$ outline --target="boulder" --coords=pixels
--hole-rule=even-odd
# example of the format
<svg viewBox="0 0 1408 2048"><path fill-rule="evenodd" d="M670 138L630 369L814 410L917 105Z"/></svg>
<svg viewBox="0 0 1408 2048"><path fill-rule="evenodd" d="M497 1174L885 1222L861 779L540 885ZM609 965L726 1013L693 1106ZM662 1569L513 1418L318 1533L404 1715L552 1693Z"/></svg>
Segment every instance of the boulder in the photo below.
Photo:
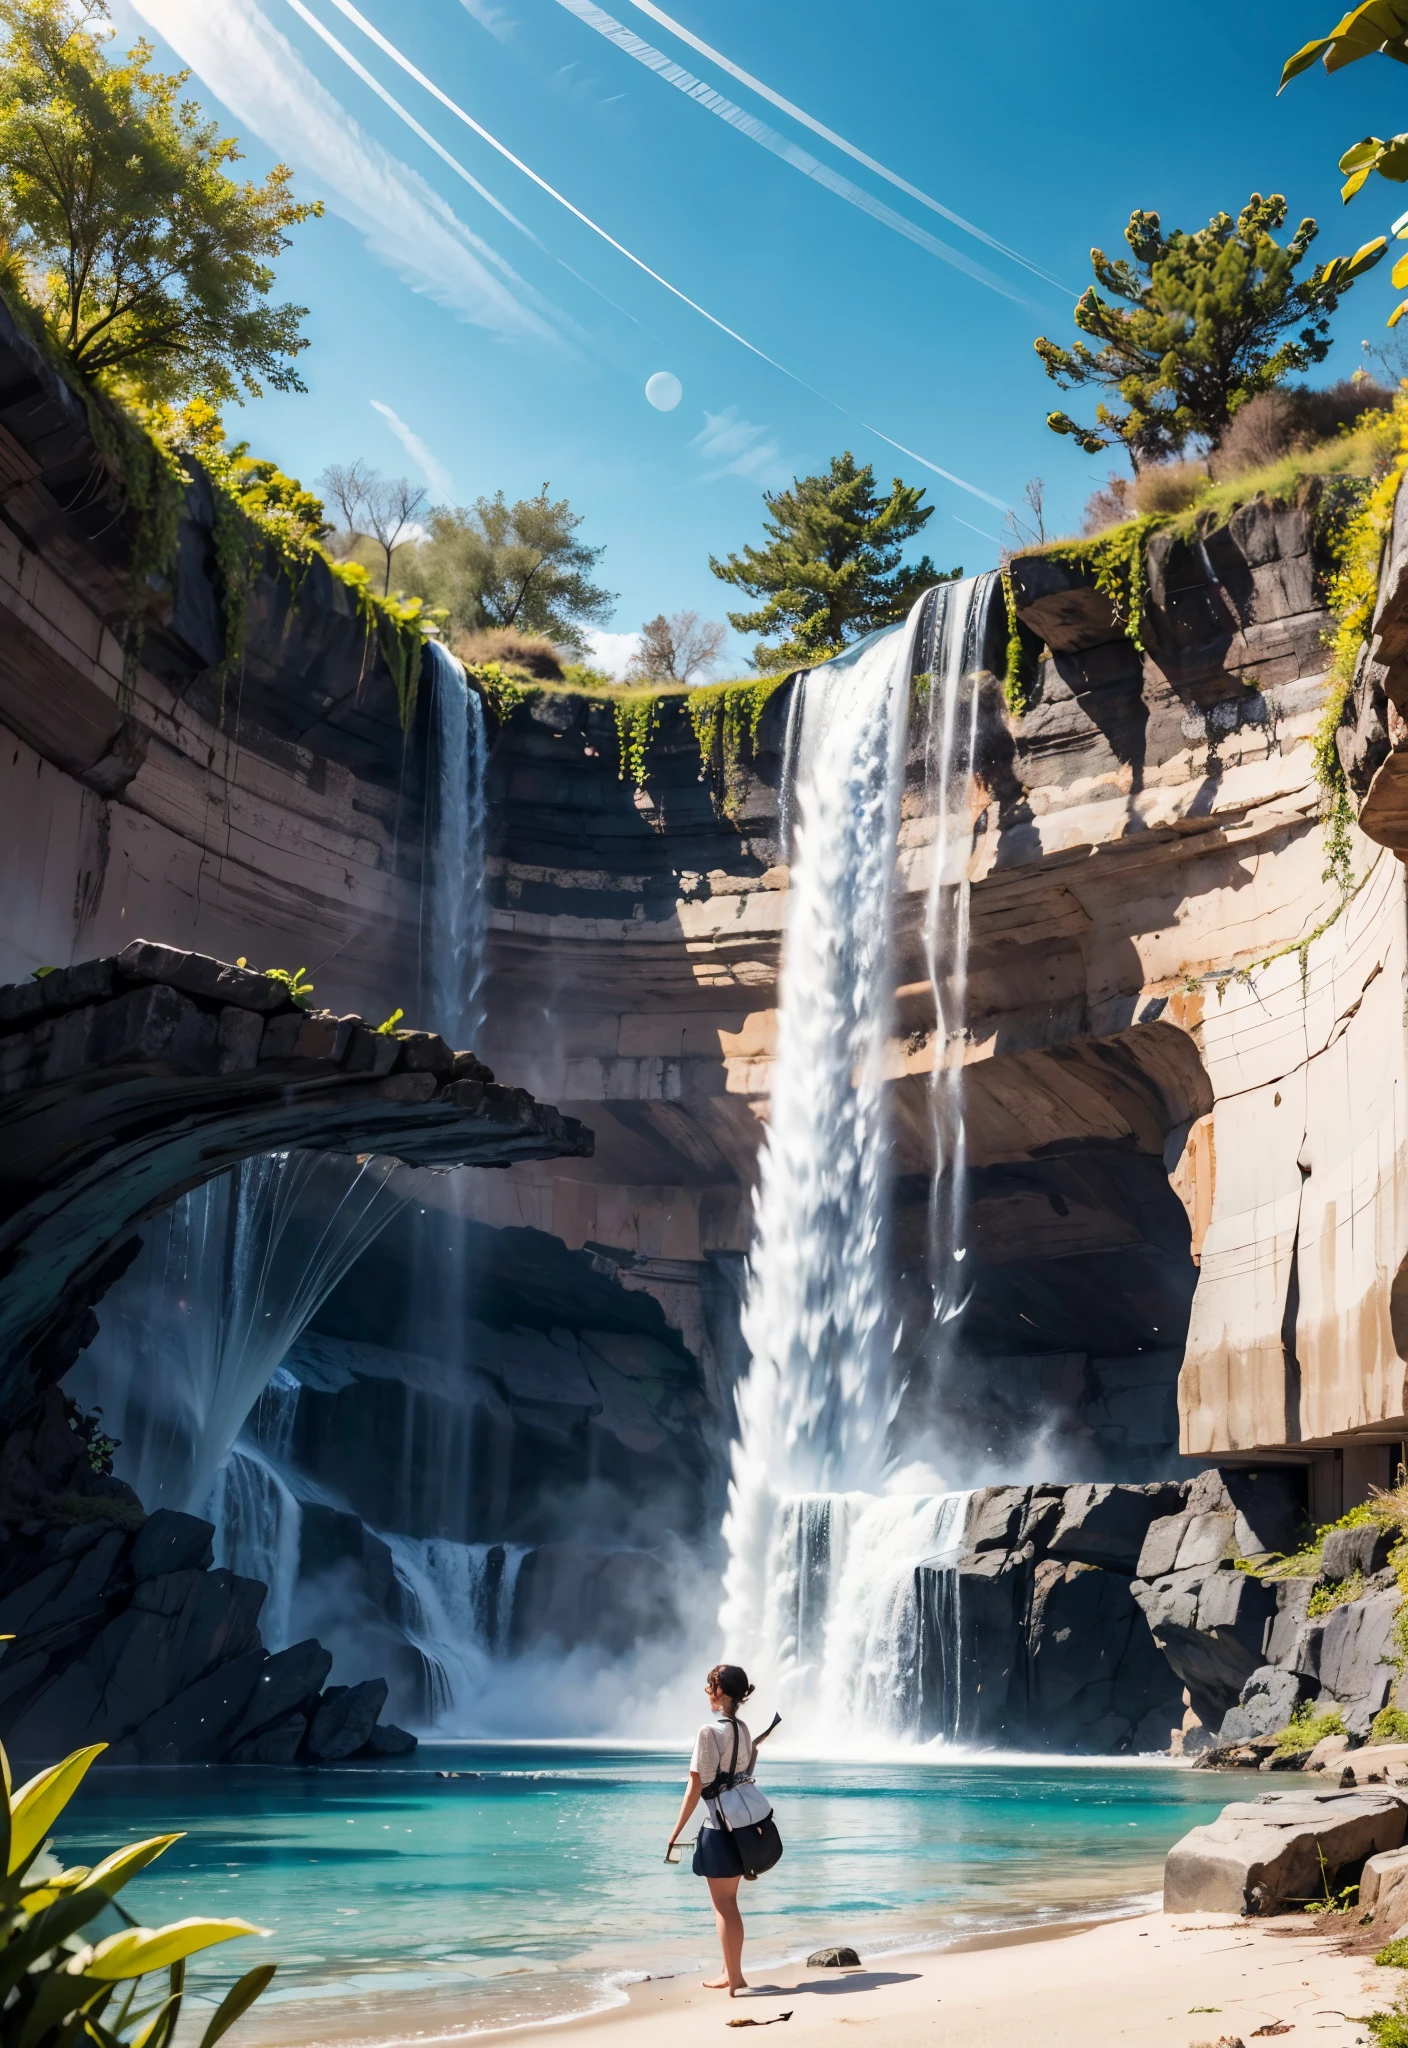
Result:
<svg viewBox="0 0 1408 2048"><path fill-rule="evenodd" d="M1393 1913L1401 1919L1403 1906L1408 1905L1408 1846L1373 1854L1366 1862L1360 1877L1359 1906L1363 1912L1377 1915Z"/></svg>
<svg viewBox="0 0 1408 2048"><path fill-rule="evenodd" d="M1324 1577L1332 1581L1344 1581L1357 1573L1367 1578L1382 1569L1398 1536L1398 1531L1370 1522L1346 1528L1332 1530L1323 1542L1321 1568Z"/></svg>
<svg viewBox="0 0 1408 2048"><path fill-rule="evenodd" d="M1402 1847L1408 1806L1402 1797L1385 1789L1313 1792L1298 1788L1226 1807L1216 1821L1192 1830L1169 1850L1165 1865L1163 1901L1165 1911L1264 1914L1312 1901L1356 1877L1369 1856Z"/></svg>
<svg viewBox="0 0 1408 2048"><path fill-rule="evenodd" d="M818 1950L807 1957L807 1968L861 1968L860 1958L853 1947L839 1945Z"/></svg>
<svg viewBox="0 0 1408 2048"><path fill-rule="evenodd" d="M194 1684L136 1728L124 1750L130 1747L137 1762L164 1764L214 1762L225 1753L231 1732L246 1708L264 1660L263 1649L255 1648L223 1665Z"/></svg>
<svg viewBox="0 0 1408 2048"><path fill-rule="evenodd" d="M1376 1714L1386 1704L1395 1679L1394 1654L1394 1626L1401 1601L1397 1592L1385 1592L1335 1608L1324 1624L1319 1647L1319 1676L1325 1705L1339 1704L1347 1732L1364 1739Z"/></svg>
<svg viewBox="0 0 1408 2048"><path fill-rule="evenodd" d="M1071 1487L1066 1493L1062 1516L1047 1544L1051 1554L1089 1564L1112 1566L1133 1574L1151 1525L1181 1503L1182 1489L1176 1484L1142 1486L1118 1485L1087 1485Z"/></svg>
<svg viewBox="0 0 1408 2048"><path fill-rule="evenodd" d="M387 1697L388 1687L385 1679L364 1681L351 1687L330 1687L324 1694L308 1730L306 1751L316 1762L330 1762L348 1758L366 1745Z"/></svg>
<svg viewBox="0 0 1408 2048"><path fill-rule="evenodd" d="M1214 1728L1238 1701L1245 1681L1266 1662L1265 1647L1276 1606L1276 1587L1232 1568L1180 1570L1149 1583L1135 1579L1130 1590L1143 1609L1152 1633L1179 1681L1187 1688L1194 1711L1204 1724Z"/></svg>
<svg viewBox="0 0 1408 2048"><path fill-rule="evenodd" d="M186 1571L204 1571L212 1565L214 1525L197 1517L169 1509L157 1509L147 1520L133 1544L130 1561L133 1578L140 1581Z"/></svg>
<svg viewBox="0 0 1408 2048"><path fill-rule="evenodd" d="M966 1539L968 1551L1011 1550L1017 1545L1029 1498L1029 1490L1015 1487L995 1487L978 1492L970 1503Z"/></svg>
<svg viewBox="0 0 1408 2048"><path fill-rule="evenodd" d="M377 1723L372 1729L365 1747L365 1754L375 1757L394 1757L413 1753L418 1746L418 1737L392 1723Z"/></svg>
<svg viewBox="0 0 1408 2048"><path fill-rule="evenodd" d="M284 1715L257 1734L239 1743L229 1752L227 1760L234 1763L277 1764L291 1764L297 1760L308 1730L307 1718L302 1712L294 1711Z"/></svg>
<svg viewBox="0 0 1408 2048"><path fill-rule="evenodd" d="M1317 1771L1327 1768L1333 1764L1338 1766L1345 1755L1353 1746L1352 1740L1347 1734L1335 1733L1321 1738L1304 1759L1304 1770Z"/></svg>
<svg viewBox="0 0 1408 2048"><path fill-rule="evenodd" d="M1250 1742L1255 1738L1273 1735L1287 1725L1298 1706L1315 1692L1315 1682L1298 1673L1267 1665L1254 1671L1243 1686L1237 1705L1226 1714L1215 1736L1217 1747Z"/></svg>
<svg viewBox="0 0 1408 2048"><path fill-rule="evenodd" d="M288 1717L296 1708L304 1721L327 1680L333 1661L332 1654L311 1638L270 1656L258 1677L245 1713L229 1739L238 1745Z"/></svg>

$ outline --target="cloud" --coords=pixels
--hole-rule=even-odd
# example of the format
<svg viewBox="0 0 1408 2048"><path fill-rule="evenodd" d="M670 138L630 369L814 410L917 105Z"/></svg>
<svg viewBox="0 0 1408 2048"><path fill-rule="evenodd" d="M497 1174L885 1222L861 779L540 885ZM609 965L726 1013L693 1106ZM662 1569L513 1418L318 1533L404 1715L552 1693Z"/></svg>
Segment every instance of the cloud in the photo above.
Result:
<svg viewBox="0 0 1408 2048"><path fill-rule="evenodd" d="M625 680L631 660L639 650L640 634L635 632L613 633L594 629L587 632L585 636L590 652L592 665L603 670L617 680Z"/></svg>
<svg viewBox="0 0 1408 2048"><path fill-rule="evenodd" d="M528 301L537 297L490 246L470 230L422 178L363 131L306 66L286 38L273 27L255 0L219 0L219 4L190 5L190 0L128 0L132 10L170 45L243 126L296 167L303 187L362 234L370 251L417 290L473 323L510 340L535 339L562 346L559 335Z"/></svg>
<svg viewBox="0 0 1408 2048"><path fill-rule="evenodd" d="M466 12L499 41L507 43L517 25L509 16L505 9L489 4L487 0L460 0Z"/></svg>
<svg viewBox="0 0 1408 2048"><path fill-rule="evenodd" d="M400 418L392 408L379 400L372 399L371 406L383 419L425 476L438 500L443 503L452 502L453 486L449 473L410 426Z"/></svg>
<svg viewBox="0 0 1408 2048"><path fill-rule="evenodd" d="M774 484L787 480L780 445L770 437L770 430L741 417L736 404L718 414L704 413L705 425L689 444L699 450L706 464L711 464L700 481L713 482L729 475Z"/></svg>

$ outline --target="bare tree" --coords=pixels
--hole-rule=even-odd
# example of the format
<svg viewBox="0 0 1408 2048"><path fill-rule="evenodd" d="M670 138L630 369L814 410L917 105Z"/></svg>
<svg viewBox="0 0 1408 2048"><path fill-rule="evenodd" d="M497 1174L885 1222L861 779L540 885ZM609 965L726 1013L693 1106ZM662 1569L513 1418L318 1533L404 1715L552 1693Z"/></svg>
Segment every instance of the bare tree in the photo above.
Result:
<svg viewBox="0 0 1408 2048"><path fill-rule="evenodd" d="M630 665L629 674L632 679L686 683L704 680L717 664L727 631L722 623L702 621L694 611L684 611L667 617L661 614L643 624L639 648Z"/></svg>
<svg viewBox="0 0 1408 2048"><path fill-rule="evenodd" d="M1044 545L1048 538L1044 517L1044 478L1035 477L1028 480L1023 490L1023 502L1027 516L1023 516L1013 509L1009 509L1004 522L1004 556L1035 546Z"/></svg>
<svg viewBox="0 0 1408 2048"><path fill-rule="evenodd" d="M347 537L348 550L359 538L372 539L384 554L383 595L388 594L394 550L426 504L425 488L412 486L405 477L387 481L360 457L353 464L330 464L319 480L319 486L338 509Z"/></svg>

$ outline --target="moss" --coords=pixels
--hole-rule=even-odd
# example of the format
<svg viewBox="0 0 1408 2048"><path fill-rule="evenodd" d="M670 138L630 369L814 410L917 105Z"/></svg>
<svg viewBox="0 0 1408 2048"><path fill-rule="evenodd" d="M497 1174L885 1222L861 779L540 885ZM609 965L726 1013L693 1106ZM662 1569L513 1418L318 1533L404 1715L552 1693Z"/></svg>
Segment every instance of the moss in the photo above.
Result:
<svg viewBox="0 0 1408 2048"><path fill-rule="evenodd" d="M1408 1743L1408 1713L1397 1707L1385 1706L1375 1717L1371 1726L1370 1740L1375 1743Z"/></svg>
<svg viewBox="0 0 1408 2048"><path fill-rule="evenodd" d="M763 712L775 691L788 679L781 672L751 679L698 686L689 692L686 707L700 752L701 777L714 773L715 803L724 816L734 817L742 800L742 775L755 750Z"/></svg>
<svg viewBox="0 0 1408 2048"><path fill-rule="evenodd" d="M1366 2027L1376 2048L1408 2048L1408 1990L1401 1993L1390 2010L1365 2015L1358 2023Z"/></svg>
<svg viewBox="0 0 1408 2048"><path fill-rule="evenodd" d="M618 778L624 780L628 775L636 791L644 789L647 777L647 753L658 733L663 699L658 691L647 689L615 691L610 699L618 741Z"/></svg>
<svg viewBox="0 0 1408 2048"><path fill-rule="evenodd" d="M1375 1953L1374 1959L1375 1965L1408 1969L1408 1938L1397 1937Z"/></svg>
<svg viewBox="0 0 1408 2048"><path fill-rule="evenodd" d="M1276 1755L1307 1754L1322 1740L1329 1736L1345 1733L1343 1721L1337 1708L1317 1715L1312 1713L1309 1703L1304 1703L1292 1716L1287 1726L1278 1733L1276 1740Z"/></svg>
<svg viewBox="0 0 1408 2048"><path fill-rule="evenodd" d="M1144 603L1147 593L1147 545L1154 531L1173 523L1167 515L1144 515L1084 539L1054 543L1036 552L1092 578L1096 588L1108 599L1123 633L1139 651L1144 652L1141 634Z"/></svg>
<svg viewBox="0 0 1408 2048"><path fill-rule="evenodd" d="M1004 697L1013 717L1022 717L1030 706L1041 659L1041 644L1037 636L1019 620L1017 612L1010 570L1005 566L1001 573L1008 628L1004 682Z"/></svg>
<svg viewBox="0 0 1408 2048"><path fill-rule="evenodd" d="M1362 1597L1364 1592L1363 1573L1355 1572L1345 1579L1326 1583L1315 1587L1308 1604L1307 1613L1309 1619L1319 1618Z"/></svg>

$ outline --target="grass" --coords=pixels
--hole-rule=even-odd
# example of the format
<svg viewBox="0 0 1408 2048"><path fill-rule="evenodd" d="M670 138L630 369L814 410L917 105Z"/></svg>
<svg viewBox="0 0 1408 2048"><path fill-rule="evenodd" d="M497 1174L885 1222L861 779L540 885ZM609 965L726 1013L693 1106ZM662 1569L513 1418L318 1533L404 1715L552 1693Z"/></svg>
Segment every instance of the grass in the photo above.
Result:
<svg viewBox="0 0 1408 2048"><path fill-rule="evenodd" d="M1276 1755L1281 1756L1309 1753L1319 1742L1329 1736L1346 1733L1339 1709L1332 1709L1317 1715L1312 1713L1308 1702L1296 1710L1287 1726L1278 1733L1276 1740Z"/></svg>

